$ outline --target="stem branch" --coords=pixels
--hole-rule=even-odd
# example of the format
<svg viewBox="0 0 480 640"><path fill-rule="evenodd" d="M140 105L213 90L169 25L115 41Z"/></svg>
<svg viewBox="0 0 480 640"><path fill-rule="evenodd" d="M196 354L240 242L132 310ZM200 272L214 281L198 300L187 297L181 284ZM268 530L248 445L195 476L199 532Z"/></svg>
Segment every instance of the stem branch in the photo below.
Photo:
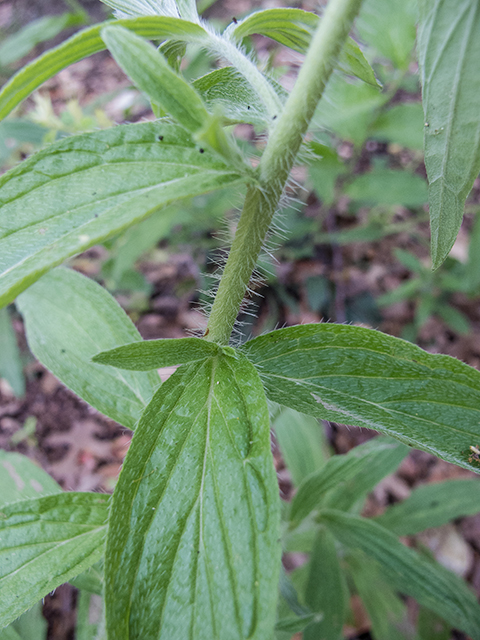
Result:
<svg viewBox="0 0 480 640"><path fill-rule="evenodd" d="M245 203L232 246L210 315L206 339L221 344L228 344L232 329L258 258L302 141L335 63L361 4L361 0L330 0L324 15L315 33L295 85L275 126L272 131L258 169L260 186L250 187L247 193Z"/></svg>

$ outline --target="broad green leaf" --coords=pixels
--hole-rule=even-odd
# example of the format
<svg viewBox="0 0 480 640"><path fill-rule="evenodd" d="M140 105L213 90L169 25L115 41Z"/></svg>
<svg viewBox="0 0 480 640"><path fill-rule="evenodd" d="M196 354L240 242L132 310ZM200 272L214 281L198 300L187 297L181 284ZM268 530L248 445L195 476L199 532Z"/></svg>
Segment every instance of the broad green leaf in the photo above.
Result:
<svg viewBox="0 0 480 640"><path fill-rule="evenodd" d="M309 175L313 188L318 196L322 201L324 205L331 206L335 201L337 196L336 191L337 179L348 172L348 168L339 158L337 152L323 145L313 141L310 145L312 150L319 158L314 160L309 166Z"/></svg>
<svg viewBox="0 0 480 640"><path fill-rule="evenodd" d="M410 497L400 503L390 507L380 516L375 520L381 525L399 536L413 535L429 528L441 526L457 518L480 513L480 481L476 479L458 479L420 486L413 491Z"/></svg>
<svg viewBox="0 0 480 640"><path fill-rule="evenodd" d="M0 588L2 595L2 607L0 613L0 625L7 625L46 595L60 585L98 561L103 552L106 527L108 498L95 493L62 493L55 495L13 503L2 507L0 514Z"/></svg>
<svg viewBox="0 0 480 640"><path fill-rule="evenodd" d="M385 11L385 6L383 0L364 0L358 17L356 21L356 27L362 41L374 47L380 55L391 60L395 68L402 70L407 69L411 60L416 36L416 0L389 0L388 11Z"/></svg>
<svg viewBox="0 0 480 640"><path fill-rule="evenodd" d="M363 552L351 552L345 557L357 592L367 613L371 623L370 633L375 640L406 640L413 635L406 636L400 631L402 624L404 625L407 618L406 606L395 592L382 574L382 568Z"/></svg>
<svg viewBox="0 0 480 640"><path fill-rule="evenodd" d="M480 607L474 594L460 578L438 564L425 559L413 550L403 545L396 536L371 520L354 516L335 510L327 510L321 513L321 522L328 527L337 540L351 549L359 549L378 562L386 579L400 592L414 598L422 605L430 609L459 629L466 632L475 640L480 639Z"/></svg>
<svg viewBox="0 0 480 640"><path fill-rule="evenodd" d="M85 591L91 594L99 595L99 596L103 595L103 585L104 581L103 570L103 560L90 567L84 572L69 580L69 583L76 587L77 589Z"/></svg>
<svg viewBox="0 0 480 640"><path fill-rule="evenodd" d="M304 631L303 640L339 640L343 638L342 630L347 610L346 587L344 575L338 559L334 538L328 529L321 527L316 536L310 559L308 580L305 593L305 601L311 610L322 614L322 619L312 624Z"/></svg>
<svg viewBox="0 0 480 640"><path fill-rule="evenodd" d="M443 620L436 614L421 606L417 620L418 640L450 640L452 636L451 633L451 626Z"/></svg>
<svg viewBox="0 0 480 640"><path fill-rule="evenodd" d="M23 367L20 353L14 329L13 329L9 312L6 308L0 310L0 378L4 378L9 384L12 390L17 397L22 397L25 393L25 379L23 373Z"/></svg>
<svg viewBox="0 0 480 640"><path fill-rule="evenodd" d="M223 348L214 343L198 338L190 338L150 340L137 342L99 353L92 358L93 362L123 369L138 371L145 371L203 360L209 357L213 357L224 352L228 353L231 349L227 347Z"/></svg>
<svg viewBox="0 0 480 640"><path fill-rule="evenodd" d="M452 247L461 224L465 201L480 170L480 115L477 104L480 87L480 68L477 62L480 56L480 8L477 0L463 0L453 3L436 0L419 0L420 16L418 36L418 55L421 71L423 102L425 117L425 163L430 186L431 247L433 267L437 268L442 263Z"/></svg>
<svg viewBox="0 0 480 640"><path fill-rule="evenodd" d="M395 105L381 113L372 125L370 135L376 139L383 140L400 145L400 146L416 150L423 151L424 114L421 102L408 102Z"/></svg>
<svg viewBox="0 0 480 640"><path fill-rule="evenodd" d="M61 488L53 478L40 467L31 460L22 454L0 450L0 485L2 489L0 496L0 508L7 504L23 500L62 492Z"/></svg>
<svg viewBox="0 0 480 640"><path fill-rule="evenodd" d="M106 24L123 26L143 37L155 40L173 39L189 42L196 42L200 43L207 38L207 33L201 26L175 17L150 16L139 18L121 20L98 24L83 30L70 38L57 47L48 51L24 67L5 84L0 93L0 119L2 119L44 82L55 75L63 69L80 60L106 48L100 34L101 30Z"/></svg>
<svg viewBox="0 0 480 640"><path fill-rule="evenodd" d="M110 519L105 569L108 637L129 639L214 638L264 640L273 634L280 560L278 488L270 450L268 411L261 383L254 369L242 355L222 355L182 367L162 385L143 415L126 458L114 495Z"/></svg>
<svg viewBox="0 0 480 640"><path fill-rule="evenodd" d="M375 169L353 179L344 190L345 194L354 200L370 204L391 205L401 205L414 208L424 205L428 200L428 189L425 180L419 175L410 173L404 170Z"/></svg>
<svg viewBox="0 0 480 640"><path fill-rule="evenodd" d="M25 321L28 343L36 358L68 387L87 402L104 414L132 429L160 383L157 373L129 373L91 363L92 356L102 350L122 343L136 341L141 344L141 337L131 321L114 299L103 287L86 277L72 270L59 268L44 276L20 296L17 303Z"/></svg>
<svg viewBox="0 0 480 640"><path fill-rule="evenodd" d="M311 128L325 128L332 131L341 138L351 140L357 146L361 146L369 135L369 127L375 118L376 112L385 102L385 97L378 90L367 84L355 82L350 82L337 73L333 73L327 85L322 98L315 113Z"/></svg>
<svg viewBox="0 0 480 640"><path fill-rule="evenodd" d="M273 425L277 441L286 464L292 476L294 484L298 486L307 476L321 468L325 463L328 456L328 447L322 425L312 417L304 415L290 409L283 409L275 419Z"/></svg>
<svg viewBox="0 0 480 640"><path fill-rule="evenodd" d="M61 140L32 156L0 178L0 304L6 304L43 274L66 259L120 232L171 202L238 183L240 178L232 169L207 150L199 149L182 127L162 121L119 126L108 130L74 136Z"/></svg>
<svg viewBox="0 0 480 640"><path fill-rule="evenodd" d="M239 44L245 37L254 34L258 34L266 36L279 43L301 53L306 53L310 43L312 35L318 26L319 18L315 13L293 8L275 8L253 12L243 20L231 24L223 34ZM355 41L348 37L340 54L337 66L346 73L357 77L367 83L376 87L380 86L377 81L374 73Z"/></svg>
<svg viewBox="0 0 480 640"><path fill-rule="evenodd" d="M207 124L210 116L197 92L179 75L171 68L166 59L156 48L134 33L121 26L105 26L101 32L102 38L118 64L140 89L170 114L184 127L191 132L195 133Z"/></svg>
<svg viewBox="0 0 480 640"><path fill-rule="evenodd" d="M385 457L398 460L398 465L406 454L407 448L389 439L381 437L372 440L351 450L348 454L336 455L329 459L323 467L306 478L299 487L291 503L290 520L297 524L314 510L322 506L327 492L334 488L340 483L344 483L361 473L368 474L369 468L376 465Z"/></svg>
<svg viewBox="0 0 480 640"><path fill-rule="evenodd" d="M2 40L0 47L0 66L7 66L16 62L29 53L38 44L44 42L53 38L66 28L78 25L85 22L85 18L82 14L70 13L65 13L58 16L46 16L31 22L17 32Z"/></svg>
<svg viewBox="0 0 480 640"><path fill-rule="evenodd" d="M2 629L0 629L0 640L23 640L13 626L9 626Z"/></svg>
<svg viewBox="0 0 480 640"><path fill-rule="evenodd" d="M412 344L370 329L344 325L318 324L285 328L252 340L244 345L244 352L257 368L264 384L268 397L274 401L319 418L374 429L388 434L408 444L478 473L480 469L480 463L469 454L469 446L480 444L480 372L449 356L429 354Z"/></svg>
<svg viewBox="0 0 480 640"><path fill-rule="evenodd" d="M92 613L99 615L101 620L102 611L97 611L99 602L99 597L85 591L81 591L78 595L76 611L77 615L75 634L75 640L99 640L97 633L100 620L92 619Z"/></svg>

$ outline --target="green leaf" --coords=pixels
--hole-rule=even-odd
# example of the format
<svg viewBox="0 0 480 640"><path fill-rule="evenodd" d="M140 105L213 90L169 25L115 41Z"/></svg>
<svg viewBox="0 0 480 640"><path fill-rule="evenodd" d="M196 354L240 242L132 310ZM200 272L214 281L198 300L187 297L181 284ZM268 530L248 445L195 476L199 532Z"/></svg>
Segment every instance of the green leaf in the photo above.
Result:
<svg viewBox="0 0 480 640"><path fill-rule="evenodd" d="M480 639L480 607L475 596L461 579L437 563L433 563L399 542L396 536L372 521L335 510L321 511L321 520L341 543L352 549L359 549L378 562L382 566L383 574L392 585L402 593L413 597L422 605L430 609L459 629L466 632L475 640Z"/></svg>
<svg viewBox="0 0 480 640"><path fill-rule="evenodd" d="M22 640L21 636L18 633L13 626L9 626L2 629L0 629L0 640Z"/></svg>
<svg viewBox="0 0 480 640"><path fill-rule="evenodd" d="M397 104L380 114L371 127L371 136L377 139L383 140L400 145L400 146L416 150L423 151L424 116L421 102L409 102L407 103Z"/></svg>
<svg viewBox="0 0 480 640"><path fill-rule="evenodd" d="M306 53L310 43L312 35L318 26L319 18L315 13L293 8L275 8L253 12L243 20L231 24L223 34L235 42L240 43L245 37L255 34L263 35L281 44L301 53ZM346 73L357 77L367 83L376 87L380 87L374 73L354 39L348 38L340 54L337 66Z"/></svg>
<svg viewBox="0 0 480 640"><path fill-rule="evenodd" d="M309 575L305 593L305 601L312 611L322 614L322 619L311 624L304 632L303 640L316 640L323 638L330 640L339 640L343 638L342 630L347 611L346 586L344 577L337 554L334 538L328 529L321 527L316 536L310 559Z"/></svg>
<svg viewBox="0 0 480 640"><path fill-rule="evenodd" d="M395 68L402 70L407 69L411 60L416 36L416 2L412 0L389 0L388 11L385 11L383 0L366 0L362 3L362 7L356 22L356 27L362 41L373 46L380 55L391 60Z"/></svg>
<svg viewBox="0 0 480 640"><path fill-rule="evenodd" d="M371 204L390 205L402 205L406 207L420 207L428 201L428 191L426 182L421 176L402 170L375 169L353 179L343 192L354 200Z"/></svg>
<svg viewBox="0 0 480 640"><path fill-rule="evenodd" d="M0 450L0 485L2 489L0 496L0 508L7 504L31 498L43 496L62 492L61 488L51 476L31 460L22 454Z"/></svg>
<svg viewBox="0 0 480 640"><path fill-rule="evenodd" d="M275 631L292 635L303 631L309 624L315 620L317 614L307 614L297 617L291 617L283 618L278 620L275 626Z"/></svg>
<svg viewBox="0 0 480 640"><path fill-rule="evenodd" d="M91 362L92 356L104 349L130 341L141 342L141 337L131 321L109 293L98 284L75 271L59 268L46 275L20 296L17 304L25 320L28 343L36 358L74 392L102 413L132 429L160 383L157 373L146 374L121 372L115 369L102 367Z"/></svg>
<svg viewBox="0 0 480 640"><path fill-rule="evenodd" d="M116 14L125 17L131 17L151 15L178 16L177 3L173 0L100 0L105 4L114 9Z"/></svg>
<svg viewBox="0 0 480 640"><path fill-rule="evenodd" d="M299 413L290 409L284 409L275 419L273 425L275 433L282 455L291 474L294 484L298 486L307 476L321 468L325 464L328 453L328 448L323 428L316 419Z"/></svg>
<svg viewBox="0 0 480 640"><path fill-rule="evenodd" d="M238 122L243 122L263 127L271 123L271 118L263 102L247 80L233 67L226 66L213 71L195 80L192 84L209 107L220 106L226 123L234 124ZM271 84L279 96L283 101L287 96L285 90L277 83L265 75L265 79Z"/></svg>
<svg viewBox="0 0 480 640"><path fill-rule="evenodd" d="M0 93L0 119L2 119L44 82L55 75L63 69L80 60L106 48L100 34L101 30L106 24L123 26L143 37L155 40L162 40L171 38L188 42L203 42L207 37L207 33L201 26L175 17L150 16L140 18L121 20L98 24L83 30L70 38L57 47L48 51L24 67L4 85Z"/></svg>
<svg viewBox="0 0 480 640"><path fill-rule="evenodd" d="M410 497L401 502L390 507L380 516L375 520L387 529L400 536L413 535L429 528L439 527L457 518L480 513L480 482L475 479L457 479L421 486L413 491Z"/></svg>
<svg viewBox="0 0 480 640"><path fill-rule="evenodd" d="M82 24L85 20L83 15L72 13L64 13L63 15L55 16L46 16L31 22L17 32L4 39L0 47L0 66L6 66L11 65L25 56L38 44L49 40L53 38L66 28Z"/></svg>
<svg viewBox="0 0 480 640"><path fill-rule="evenodd" d="M257 368L264 384L268 397L272 400L321 419L370 428L387 433L407 444L422 449L457 465L479 472L480 463L469 455L469 446L480 444L480 372L449 356L429 354L414 345L371 329L333 324L317 324L285 328L252 340L244 345L244 352Z"/></svg>
<svg viewBox="0 0 480 640"><path fill-rule="evenodd" d="M4 378L9 384L14 394L18 397L22 397L25 393L25 379L23 373L23 367L14 329L13 329L8 309L0 309L0 378Z"/></svg>
<svg viewBox="0 0 480 640"><path fill-rule="evenodd" d="M43 616L42 612L43 606L43 602L39 602L17 619L12 625L19 635L22 640L47 640L47 622ZM0 639L2 638L0 630Z"/></svg>
<svg viewBox="0 0 480 640"><path fill-rule="evenodd" d="M418 640L451 640L451 627L437 615L421 606L417 620Z"/></svg>
<svg viewBox="0 0 480 640"><path fill-rule="evenodd" d="M351 140L357 146L361 146L369 135L369 127L375 118L376 112L385 102L386 98L378 90L367 84L355 82L350 82L337 73L333 73L327 85L322 98L318 106L312 122L311 128L326 128L332 131L341 138Z"/></svg>
<svg viewBox="0 0 480 640"><path fill-rule="evenodd" d="M347 454L341 455L336 455L329 459L323 467L306 478L299 487L291 503L290 517L291 521L297 524L306 517L315 509L322 507L325 499L325 494L342 482L347 482L352 478L362 473L367 474L370 467L375 466L385 457L394 459L399 464L407 452L407 448L387 438L379 437L355 448Z"/></svg>
<svg viewBox="0 0 480 640"><path fill-rule="evenodd" d="M361 552L350 552L346 559L355 587L365 608L371 623L370 633L375 640L406 640L406 636L400 631L407 618L406 606L394 591L382 574L382 568L368 556Z"/></svg>
<svg viewBox="0 0 480 640"><path fill-rule="evenodd" d="M408 453L408 448L401 445L386 450L383 454L373 455L367 468L363 469L361 464L357 472L352 475L348 472L348 477L340 481L335 488L331 490L322 502L324 506L346 511L353 509L361 510L366 497L382 479L396 471L396 470ZM383 439L377 438L377 443L380 447Z"/></svg>
<svg viewBox="0 0 480 640"><path fill-rule="evenodd" d="M66 259L120 232L171 202L238 183L240 178L232 169L207 150L203 154L183 128L163 121L122 126L63 139L32 156L0 178L0 304L6 304L43 274Z"/></svg>
<svg viewBox="0 0 480 640"><path fill-rule="evenodd" d="M102 554L106 528L108 497L92 493L62 493L55 495L23 501L3 506L0 512L0 587L2 594L2 608L0 612L0 625L7 625L46 595L60 585L98 561Z"/></svg>
<svg viewBox="0 0 480 640"><path fill-rule="evenodd" d="M425 117L425 162L430 188L431 245L433 268L438 268L444 260L452 247L461 224L465 201L480 170L480 114L477 108L477 101L480 90L480 68L477 62L480 56L480 8L477 0L462 0L452 3L435 0L420 0L420 17L418 35L418 55L421 71L423 102Z"/></svg>
<svg viewBox="0 0 480 640"><path fill-rule="evenodd" d="M99 596L103 595L103 585L104 581L103 572L103 560L88 568L88 570L84 572L69 580L69 583L76 587L77 589L85 591L91 594L99 595Z"/></svg>
<svg viewBox="0 0 480 640"><path fill-rule="evenodd" d="M75 640L94 640L98 639L97 633L99 625L99 621L95 619L95 614L102 616L102 612L99 606L99 598L85 591L79 591L77 602L77 617L75 633Z"/></svg>
<svg viewBox="0 0 480 640"><path fill-rule="evenodd" d="M278 488L270 448L268 411L262 387L254 368L239 354L233 357L222 355L182 367L162 385L143 415L126 458L114 495L110 519L105 570L108 637L137 639L152 638L216 638L263 640L273 634L280 560Z"/></svg>
<svg viewBox="0 0 480 640"><path fill-rule="evenodd" d="M92 358L93 362L123 369L138 371L145 371L182 364L205 359L232 350L228 348L223 348L214 343L198 338L190 338L150 340L132 343L107 351L99 353Z"/></svg>
<svg viewBox="0 0 480 640"><path fill-rule="evenodd" d="M102 38L118 64L137 86L142 91L169 113L186 129L194 133L207 124L210 116L197 92L179 75L171 68L166 59L156 48L134 33L121 26L105 26L101 32Z"/></svg>

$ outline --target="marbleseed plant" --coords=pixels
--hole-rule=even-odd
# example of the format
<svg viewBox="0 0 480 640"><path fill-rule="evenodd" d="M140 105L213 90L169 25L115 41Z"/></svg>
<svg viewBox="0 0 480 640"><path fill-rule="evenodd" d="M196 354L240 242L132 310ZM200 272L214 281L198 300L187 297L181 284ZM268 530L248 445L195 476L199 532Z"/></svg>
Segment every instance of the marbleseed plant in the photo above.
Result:
<svg viewBox="0 0 480 640"><path fill-rule="evenodd" d="M247 640L271 640L304 631L304 638L328 637L315 633L330 610L298 607L286 577L280 574L280 502L270 446L269 400L321 419L376 429L387 436L346 456L335 456L321 470L302 480L287 513L289 531L295 533L309 517L317 533L312 562L319 566L319 581L337 574L332 560L336 544L372 557L395 587L473 638L480 640L480 606L462 580L401 544L385 523L366 520L335 503L324 501L325 494L375 464L398 464L410 445L477 473L480 469L480 372L448 356L428 354L414 345L370 329L332 324L295 326L274 331L234 348L228 342L259 256L318 103L333 70L376 85L376 77L350 33L362 0L330 0L321 16L298 9L266 9L234 21L221 33L199 17L195 0L105 0L117 18L85 29L30 63L9 80L0 93L0 117L4 118L48 78L80 59L107 48L135 85L150 98L157 120L59 139L0 177L0 301L3 307L14 301L24 317L29 344L35 356L65 384L93 407L135 432L113 495L65 492L36 468L25 467L26 488L15 487L0 505L0 626L6 626L66 580L104 595L105 623L98 636L114 640ZM75 271L59 266L67 259L119 233L175 201L226 188L245 190L244 206L203 338L142 341L131 321L106 290ZM419 0L417 41L425 116L425 159L429 179L433 265L438 267L450 251L461 223L465 200L480 169L480 5L477 0ZM261 34L307 55L289 96L245 54L241 43L251 34ZM179 63L192 42L227 64L188 84L180 73ZM232 136L232 124L250 123L269 136L259 163L254 169ZM289 617L276 618L279 582L282 598L292 605ZM176 365L177 371L161 386L155 368ZM105 577L96 581L89 570L103 559ZM335 630L328 638L340 637L343 617Z"/></svg>

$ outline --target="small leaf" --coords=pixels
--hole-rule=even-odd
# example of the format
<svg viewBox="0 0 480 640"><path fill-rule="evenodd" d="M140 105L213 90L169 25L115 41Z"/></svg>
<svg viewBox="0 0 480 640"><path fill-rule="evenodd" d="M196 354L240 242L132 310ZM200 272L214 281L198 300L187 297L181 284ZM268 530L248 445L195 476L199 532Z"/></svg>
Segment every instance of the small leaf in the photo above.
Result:
<svg viewBox="0 0 480 640"><path fill-rule="evenodd" d="M59 268L43 277L19 297L18 306L25 320L28 343L36 358L74 392L102 413L132 429L160 383L157 374L128 373L91 363L91 357L103 349L129 341L141 341L140 335L129 318L107 291L98 284L75 271Z"/></svg>
<svg viewBox="0 0 480 640"><path fill-rule="evenodd" d="M14 329L13 329L9 312L7 309L0 309L0 378L4 378L9 384L14 394L18 397L22 397L25 393L25 379L23 373L23 367Z"/></svg>
<svg viewBox="0 0 480 640"><path fill-rule="evenodd" d="M382 112L372 125L371 130L371 136L377 139L394 143L406 148L423 151L424 116L421 102L409 102L396 105Z"/></svg>
<svg viewBox="0 0 480 640"><path fill-rule="evenodd" d="M480 607L475 596L461 579L440 565L425 559L413 550L403 545L396 536L372 521L335 510L321 511L321 520L341 543L352 549L359 549L375 560L382 566L383 574L398 591L414 598L422 605L435 612L454 626L470 635L473 640L480 640Z"/></svg>
<svg viewBox="0 0 480 640"><path fill-rule="evenodd" d="M0 496L0 508L7 504L31 498L62 492L61 488L52 477L30 459L21 454L13 452L7 452L0 450L0 485L2 489Z"/></svg>
<svg viewBox="0 0 480 640"><path fill-rule="evenodd" d="M306 53L310 43L312 35L318 26L319 19L317 15L311 12L293 8L276 8L257 11L248 16L243 20L233 24L225 31L224 35L236 42L240 42L246 37L253 34L258 34L266 36L279 43L301 53ZM340 54L337 66L346 73L357 77L367 83L376 87L380 87L372 69L354 40L348 37Z"/></svg>
<svg viewBox="0 0 480 640"><path fill-rule="evenodd" d="M291 474L294 484L298 486L307 476L321 468L325 463L328 456L328 447L323 428L316 419L299 413L290 409L285 409L275 418L273 426L282 455Z"/></svg>
<svg viewBox="0 0 480 640"><path fill-rule="evenodd" d="M346 482L361 473L368 474L369 467L374 466L385 457L390 458L390 453L398 465L407 453L407 448L389 439L381 437L372 440L351 450L348 454L332 456L322 468L309 476L303 481L293 499L291 505L290 517L291 521L297 524L311 513L311 511L322 506L325 499L325 494L342 482Z"/></svg>
<svg viewBox="0 0 480 640"><path fill-rule="evenodd" d="M383 0L364 0L356 23L356 27L362 41L374 47L380 55L392 61L395 68L403 70L407 69L412 57L413 50L415 43L416 4L414 0L389 0L389 10L385 13Z"/></svg>
<svg viewBox="0 0 480 640"><path fill-rule="evenodd" d="M320 620L313 623L304 632L303 640L316 640L323 638L330 640L339 640L343 638L342 630L347 610L347 588L343 572L338 559L334 538L328 529L321 527L316 536L310 558L308 579L305 594L305 601L311 610L317 612L322 616Z"/></svg>
<svg viewBox="0 0 480 640"><path fill-rule="evenodd" d="M480 56L480 8L476 0L462 0L452 3L435 0L420 0L420 17L418 35L418 55L421 71L423 102L425 117L425 163L430 186L431 245L433 268L438 268L448 254L455 240L462 221L465 200L480 170L480 114L475 105L480 91L480 68L477 62Z"/></svg>
<svg viewBox="0 0 480 640"><path fill-rule="evenodd" d="M270 399L318 418L382 431L412 446L429 452L448 461L480 473L480 462L472 456L469 447L480 445L480 372L449 356L430 354L409 343L373 330L360 327L328 324L318 324L285 328L247 342L243 351L257 368Z"/></svg>
<svg viewBox="0 0 480 640"><path fill-rule="evenodd" d="M400 536L413 535L429 528L441 526L457 518L480 513L480 482L475 479L458 479L420 486L413 491L409 498L388 508L376 521L387 529Z"/></svg>
<svg viewBox="0 0 480 640"><path fill-rule="evenodd" d="M125 125L63 139L32 156L0 178L0 305L7 303L47 271L67 258L112 236L174 201L239 183L239 174L206 149L203 154L183 128L163 121L131 125Z"/></svg>
<svg viewBox="0 0 480 640"><path fill-rule="evenodd" d="M2 507L0 514L0 588L2 595L2 607L0 613L0 625L7 625L57 587L98 561L103 552L106 528L108 497L93 493L63 493L14 503Z"/></svg>
<svg viewBox="0 0 480 640"><path fill-rule="evenodd" d="M154 16L101 23L83 30L70 38L57 47L48 51L28 64L15 75L5 84L0 93L0 119L2 119L44 82L55 75L63 69L80 60L106 48L100 34L101 30L106 24L123 26L144 37L155 40L162 40L171 38L188 42L204 42L207 37L206 31L199 25L174 17Z"/></svg>
<svg viewBox="0 0 480 640"><path fill-rule="evenodd" d="M115 14L124 17L151 16L159 15L178 17L178 10L176 0L101 0L102 2L115 10Z"/></svg>
<svg viewBox="0 0 480 640"><path fill-rule="evenodd" d="M302 632L310 623L314 621L317 616L313 613L297 617L293 617L283 618L277 621L275 628L275 632L280 632L294 634Z"/></svg>
<svg viewBox="0 0 480 640"><path fill-rule="evenodd" d="M168 339L141 341L121 346L114 349L97 354L92 358L93 362L123 369L139 371L145 371L182 364L205 359L222 353L224 349L214 343L198 338L182 338L180 339Z"/></svg>
<svg viewBox="0 0 480 640"><path fill-rule="evenodd" d="M426 182L421 176L403 170L375 169L367 173L364 173L354 178L345 189L344 193L355 201L377 205L400 205L413 208L420 207L428 201L428 191Z"/></svg>
<svg viewBox="0 0 480 640"><path fill-rule="evenodd" d="M198 93L182 78L172 69L163 55L149 43L124 27L118 26L105 26L101 32L102 38L118 64L140 89L170 114L184 127L194 134L207 123L210 117Z"/></svg>
<svg viewBox="0 0 480 640"><path fill-rule="evenodd" d="M108 637L134 640L148 638L227 638L231 640L263 640L273 635L280 558L278 489L270 448L268 411L262 387L254 369L243 356L220 355L202 362L183 366L163 384L142 416L115 489L110 519L105 570Z"/></svg>

